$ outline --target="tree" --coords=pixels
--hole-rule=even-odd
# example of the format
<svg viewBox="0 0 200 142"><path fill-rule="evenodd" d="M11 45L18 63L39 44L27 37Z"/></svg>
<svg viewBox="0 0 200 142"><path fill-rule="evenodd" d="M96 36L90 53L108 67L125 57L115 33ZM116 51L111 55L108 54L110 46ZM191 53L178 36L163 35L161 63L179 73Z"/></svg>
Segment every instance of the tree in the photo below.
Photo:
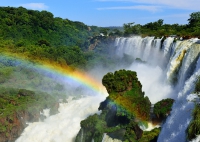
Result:
<svg viewBox="0 0 200 142"><path fill-rule="evenodd" d="M141 32L141 25L139 24L134 25L134 22L126 24L123 25L124 31L124 35L126 36L132 34L140 34Z"/></svg>
<svg viewBox="0 0 200 142"><path fill-rule="evenodd" d="M189 23L189 26L197 26L197 24L200 24L200 11L198 12L194 12L190 14L190 18L188 19Z"/></svg>
<svg viewBox="0 0 200 142"><path fill-rule="evenodd" d="M149 29L152 30L157 30L163 25L163 21L165 20L160 19L157 21L148 23L144 25L144 27Z"/></svg>
<svg viewBox="0 0 200 142"><path fill-rule="evenodd" d="M107 28L101 28L100 31L100 33L103 33L106 37L108 34L109 29Z"/></svg>

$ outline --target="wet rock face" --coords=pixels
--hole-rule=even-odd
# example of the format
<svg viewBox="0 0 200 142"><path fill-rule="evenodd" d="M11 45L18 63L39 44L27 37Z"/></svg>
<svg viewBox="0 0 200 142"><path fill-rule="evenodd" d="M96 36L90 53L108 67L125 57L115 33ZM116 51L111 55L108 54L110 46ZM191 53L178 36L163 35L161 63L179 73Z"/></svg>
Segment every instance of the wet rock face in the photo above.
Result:
<svg viewBox="0 0 200 142"><path fill-rule="evenodd" d="M24 111L20 111L20 112L15 113L11 116L3 118L0 119L1 124L3 124L5 125L0 127L2 127L0 134L0 142L5 142L9 141L10 142L14 142L20 135L23 131L26 126L27 126L26 122L34 122L39 120L39 111L38 114L32 114L28 112Z"/></svg>
<svg viewBox="0 0 200 142"><path fill-rule="evenodd" d="M9 141L11 142L16 140L20 135L25 127L21 120L19 119L17 114L15 114L17 113L13 114L12 118L2 118L0 119L1 123L5 125L6 126L0 126L4 128L2 130L1 128L0 136L0 140L1 142L5 142Z"/></svg>
<svg viewBox="0 0 200 142"><path fill-rule="evenodd" d="M9 89L3 91L7 93L0 93L0 142L13 142L20 136L24 129L27 125L26 123L29 122L36 122L43 119L40 118L46 119L44 118L47 116L42 116L40 113L43 109L48 108L50 108L50 114L53 114L57 113L59 105L55 98L47 94L37 93L36 95L35 92L23 89L17 90L12 90L12 93Z"/></svg>

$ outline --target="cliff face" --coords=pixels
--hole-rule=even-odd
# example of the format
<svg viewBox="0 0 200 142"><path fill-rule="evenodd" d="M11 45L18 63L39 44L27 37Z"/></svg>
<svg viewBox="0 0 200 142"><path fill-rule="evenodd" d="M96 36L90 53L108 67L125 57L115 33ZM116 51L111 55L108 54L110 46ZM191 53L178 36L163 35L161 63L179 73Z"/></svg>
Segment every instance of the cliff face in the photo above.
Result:
<svg viewBox="0 0 200 142"><path fill-rule="evenodd" d="M20 135L23 131L26 126L27 126L26 122L34 122L45 119L45 116L44 116L39 113L43 111L42 110L46 108L50 108L51 112L51 114L55 114L57 112L59 104L50 96L46 94L39 94L29 90L21 89L17 92L17 90L9 89L7 89L2 92L0 92L0 104L1 102L0 109L0 138L0 142L5 142L9 141L10 142L14 142Z"/></svg>

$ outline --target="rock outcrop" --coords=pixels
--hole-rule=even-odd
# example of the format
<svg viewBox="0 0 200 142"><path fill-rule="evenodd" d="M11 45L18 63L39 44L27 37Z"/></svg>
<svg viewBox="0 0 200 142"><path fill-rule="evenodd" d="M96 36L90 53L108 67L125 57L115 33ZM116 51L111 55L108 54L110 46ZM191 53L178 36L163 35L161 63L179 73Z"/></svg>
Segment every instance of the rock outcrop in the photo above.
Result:
<svg viewBox="0 0 200 142"><path fill-rule="evenodd" d="M109 94L105 101L101 102L99 108L103 112L99 115L95 114L82 121L81 122L81 128L76 138L75 142L85 142L92 141L97 142L102 141L106 134L108 139L112 138L116 140L123 141L141 141L139 140L145 141L146 139L151 140L156 139L159 133L159 129L153 130L154 135L150 136L151 134L144 132L140 127L140 125L145 125L150 119L150 114L151 104L148 97L144 97L144 92L142 92L142 86L139 80L138 80L136 72L132 71L120 70L113 73L109 73L104 76L102 80L103 85L105 86Z"/></svg>
<svg viewBox="0 0 200 142"><path fill-rule="evenodd" d="M17 92L17 89L8 89L3 88L6 89L0 93L0 142L14 142L20 135L23 131L26 126L27 126L27 122L36 122L44 119L46 117L40 114L45 108L50 108L50 113L53 114L57 113L59 105L53 97L47 94L43 93L39 94L29 90L21 89Z"/></svg>

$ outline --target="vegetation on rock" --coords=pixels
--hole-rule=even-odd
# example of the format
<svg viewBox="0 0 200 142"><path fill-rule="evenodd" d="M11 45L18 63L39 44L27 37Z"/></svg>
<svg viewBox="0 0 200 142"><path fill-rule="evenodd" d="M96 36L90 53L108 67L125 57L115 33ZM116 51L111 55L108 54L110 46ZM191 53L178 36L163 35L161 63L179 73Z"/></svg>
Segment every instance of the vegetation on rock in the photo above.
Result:
<svg viewBox="0 0 200 142"><path fill-rule="evenodd" d="M41 120L45 117L40 115L40 111L41 113L45 108L49 108L50 110L50 114L54 114L58 112L58 106L56 98L52 96L45 93L39 92L34 92L29 90L21 89L20 90L11 88L2 88L1 86L0 91L0 135L2 139L0 139L0 141L14 141L21 133L26 126L26 122L32 122Z"/></svg>
<svg viewBox="0 0 200 142"><path fill-rule="evenodd" d="M133 71L127 70L120 70L113 73L110 72L105 75L102 80L103 85L105 86L109 94L105 101L101 102L99 108L102 111L100 115L95 114L82 121L81 122L81 128L76 138L76 142L80 141L80 140L84 142L94 140L94 142L101 141L104 133L107 133L110 137L119 139L126 142L156 142L161 129L159 128L155 128L150 131L144 131L139 127L142 125L148 127L147 121L148 123L150 120L150 114L151 104L148 97L144 97L144 92L142 92L142 86L140 82L137 77L137 73ZM170 112L172 105L174 101L173 99L164 99L155 104L154 112L151 112L158 117L162 117L161 120L165 119Z"/></svg>
<svg viewBox="0 0 200 142"><path fill-rule="evenodd" d="M4 142L5 141L13 141L19 137L24 129L27 125L26 122L32 122L42 120L46 117L39 112L43 112L43 109L50 109L50 115L56 114L58 111L58 99L66 99L66 95L63 95L63 89L62 85L50 78L46 77L38 72L33 68L31 63L25 65L16 60L12 58L7 58L0 56L0 72L1 76L0 89L0 123L1 121L0 128L0 141ZM51 92L52 95L47 94L47 92Z"/></svg>
<svg viewBox="0 0 200 142"><path fill-rule="evenodd" d="M148 121L150 116L149 117L151 103L150 102L148 98L149 97L144 97L144 92L142 92L142 86L137 77L136 72L132 71L120 70L113 73L109 73L104 76L102 80L103 85L105 86L109 94L109 100L114 103L117 107L117 115L120 116L125 116L129 119L131 119L135 117L142 120L147 121Z"/></svg>
<svg viewBox="0 0 200 142"><path fill-rule="evenodd" d="M77 142L81 139L84 141L91 141L92 139L95 141L101 141L104 133L106 133L112 137L119 131L126 132L121 134L121 140L130 141L138 141L141 139L145 141L152 140L158 135L158 131L154 130L151 132L152 134L156 131L157 135L153 135L150 138L148 133L142 131L138 124L141 123L145 125L145 121L146 122L150 120L150 110L151 104L148 97L144 97L144 92L142 92L142 86L139 80L138 80L136 72L128 70L120 70L113 73L108 73L103 77L102 82L106 88L109 94L105 101L101 102L99 109L103 112L99 115L95 114L95 115L89 117L81 122L81 129L78 134L76 138Z"/></svg>
<svg viewBox="0 0 200 142"><path fill-rule="evenodd" d="M51 108L51 114L57 113L57 100L66 96L62 95L63 86L57 82L52 81L51 79L45 78L40 74L31 69L20 66L18 62L11 59L5 62L3 55L7 54L22 57L26 60L31 60L35 62L39 61L51 64L55 64L63 67L78 68L85 69L97 65L100 60L103 66L112 68L112 65L117 63L117 60L109 54L108 50L113 49L110 43L114 42L115 37L120 36L129 36L135 34L145 36L155 36L159 37L167 35L174 35L191 37L200 35L199 25L200 23L200 12L195 12L191 14L187 25L169 24L164 24L162 19L142 25L131 23L126 24L122 27L111 28L104 28L93 26L88 26L83 23L71 21L67 19L63 19L58 17L54 17L52 13L45 11L28 10L22 7L15 8L13 7L0 7L0 51L1 53L0 60L0 141L12 141L18 137L25 127L25 123L18 118L23 117L25 121L37 121L40 117L39 112L45 108ZM155 140L160 130L161 129L155 129L150 132L144 132L139 128L138 123L146 123L150 118L150 108L151 104L148 97L144 97L144 92L142 92L142 85L138 80L136 72L121 70L114 73L109 73L103 77L102 83L106 87L109 94L105 101L100 104L99 110L102 110L102 114L90 116L81 122L81 129L77 138L79 142L81 133L84 135L84 141L101 141L104 133L112 133L118 131L126 131L122 138L124 141L140 141L142 142ZM172 102L172 100L165 100L155 105L154 112L157 116L162 117L169 113ZM199 109L197 105L194 111L194 120L188 129L188 136L190 140L195 134L199 134L199 122L195 120L198 117ZM134 60L127 55L124 55L124 62L131 62ZM56 94L54 97L46 94L49 90ZM199 81L196 86L195 91L199 93ZM145 63L139 59L136 59L137 62ZM22 89L21 84L27 86Z"/></svg>
<svg viewBox="0 0 200 142"><path fill-rule="evenodd" d="M161 130L161 128L154 128L153 130L149 131L143 131L143 132L140 138L138 139L136 136L134 131L132 130L134 129L126 129L125 138L124 142L156 142L159 134Z"/></svg>
<svg viewBox="0 0 200 142"><path fill-rule="evenodd" d="M196 138L197 135L200 135L200 105L198 101L195 105L195 107L192 114L193 118L193 119L190 123L187 129L187 136L188 140L192 140L192 139ZM200 93L200 79L199 79L200 77L198 77L198 79L196 83L195 90L194 92L198 94Z"/></svg>
<svg viewBox="0 0 200 142"><path fill-rule="evenodd" d="M195 86L195 91L193 92L199 93L200 91L200 76L199 76Z"/></svg>
<svg viewBox="0 0 200 142"><path fill-rule="evenodd" d="M195 105L195 109L194 107L193 113L192 116L193 114L193 119L190 123L187 129L187 138L190 140L195 139L193 138L197 138L195 137L200 134L200 107L199 105Z"/></svg>
<svg viewBox="0 0 200 142"><path fill-rule="evenodd" d="M165 99L164 99L160 101L155 104L154 105L153 113L158 117L156 118L165 118L169 115L172 108L172 107L174 100L169 98Z"/></svg>

